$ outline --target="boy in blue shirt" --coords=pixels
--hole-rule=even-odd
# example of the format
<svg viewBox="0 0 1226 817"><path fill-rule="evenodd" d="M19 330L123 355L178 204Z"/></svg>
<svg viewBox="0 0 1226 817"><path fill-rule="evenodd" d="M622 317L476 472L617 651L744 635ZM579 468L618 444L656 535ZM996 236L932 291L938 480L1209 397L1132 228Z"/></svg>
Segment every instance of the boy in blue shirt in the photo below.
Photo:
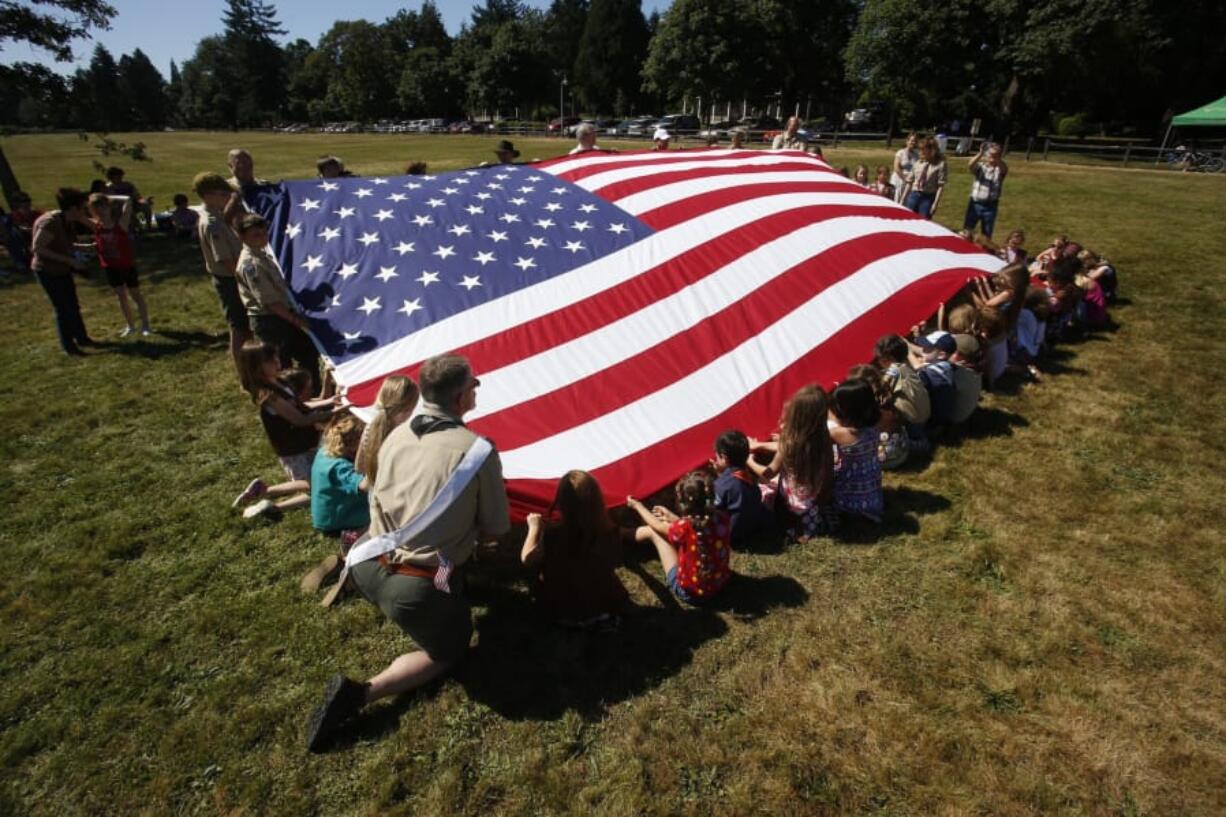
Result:
<svg viewBox="0 0 1226 817"><path fill-rule="evenodd" d="M931 418L929 424L933 426L947 425L952 422L956 401L956 387L954 379L953 365L949 359L957 350L956 340L951 333L939 331L917 338L916 345L920 348L924 364L916 371L928 391L931 405Z"/></svg>
<svg viewBox="0 0 1226 817"><path fill-rule="evenodd" d="M715 442L715 457L710 463L718 473L715 483L715 507L729 513L732 521L731 543L735 546L741 545L766 531L769 525L770 517L762 503L761 494L755 475L748 469L749 443L746 435L737 430L729 430L722 433Z"/></svg>

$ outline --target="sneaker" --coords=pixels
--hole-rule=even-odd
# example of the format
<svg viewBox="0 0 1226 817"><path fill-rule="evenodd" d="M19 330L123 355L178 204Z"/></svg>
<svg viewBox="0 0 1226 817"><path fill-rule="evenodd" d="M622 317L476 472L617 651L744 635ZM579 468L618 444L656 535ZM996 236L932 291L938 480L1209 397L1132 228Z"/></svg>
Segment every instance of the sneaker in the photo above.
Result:
<svg viewBox="0 0 1226 817"><path fill-rule="evenodd" d="M265 494L267 490L266 484L259 478L254 478L248 485L232 502L232 508L235 508L244 503L257 499Z"/></svg>
<svg viewBox="0 0 1226 817"><path fill-rule="evenodd" d="M119 337L123 338L128 337L135 334L137 330L134 326L129 325L119 333Z"/></svg>
<svg viewBox="0 0 1226 817"><path fill-rule="evenodd" d="M276 506L270 499L262 499L244 510L242 515L244 519L252 519L269 513L275 510Z"/></svg>
<svg viewBox="0 0 1226 817"><path fill-rule="evenodd" d="M312 712L307 725L307 749L312 752L320 752L336 730L359 712L365 703L368 684L356 682L342 675L338 674L331 678L326 688L323 702Z"/></svg>
<svg viewBox="0 0 1226 817"><path fill-rule="evenodd" d="M140 334L145 337L152 336L154 333L150 326L146 326L141 329Z"/></svg>

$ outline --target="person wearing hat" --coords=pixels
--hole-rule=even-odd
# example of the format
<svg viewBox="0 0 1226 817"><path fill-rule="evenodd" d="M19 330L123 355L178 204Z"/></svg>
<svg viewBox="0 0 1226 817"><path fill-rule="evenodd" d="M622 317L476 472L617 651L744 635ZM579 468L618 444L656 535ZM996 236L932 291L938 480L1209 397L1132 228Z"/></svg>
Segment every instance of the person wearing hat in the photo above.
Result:
<svg viewBox="0 0 1226 817"><path fill-rule="evenodd" d="M671 135L665 128L657 128L652 137L654 144L653 150L658 151L667 151L670 146Z"/></svg>
<svg viewBox="0 0 1226 817"><path fill-rule="evenodd" d="M931 408L931 425L944 425L953 422L956 393L953 365L950 359L957 351L957 344L954 335L944 331L939 331L918 337L915 342L920 351L922 363L917 372L928 392Z"/></svg>
<svg viewBox="0 0 1226 817"><path fill-rule="evenodd" d="M331 155L321 156L316 163L317 171L319 178L326 179L331 179L351 176L352 174L345 170L343 163L338 157Z"/></svg>
<svg viewBox="0 0 1226 817"><path fill-rule="evenodd" d="M978 406L984 378L977 368L980 357L981 346L977 338L970 334L956 334L954 337L956 350L951 360L955 394L950 422L957 424L964 422L970 417Z"/></svg>
<svg viewBox="0 0 1226 817"><path fill-rule="evenodd" d="M497 147L494 151L500 164L512 164L520 156L520 152L516 149L511 141L505 139L500 141Z"/></svg>

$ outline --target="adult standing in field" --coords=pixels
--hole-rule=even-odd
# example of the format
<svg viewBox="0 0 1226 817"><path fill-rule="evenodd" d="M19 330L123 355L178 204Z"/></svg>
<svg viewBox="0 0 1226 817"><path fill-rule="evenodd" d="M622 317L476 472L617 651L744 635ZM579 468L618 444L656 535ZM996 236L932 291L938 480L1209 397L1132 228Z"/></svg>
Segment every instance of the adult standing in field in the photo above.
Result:
<svg viewBox="0 0 1226 817"><path fill-rule="evenodd" d="M520 152L516 149L511 141L506 139L500 141L494 151L497 158L497 163L502 164L512 164L520 157Z"/></svg>
<svg viewBox="0 0 1226 817"><path fill-rule="evenodd" d="M583 122L577 127L575 132L577 140L576 146L569 151L569 155L573 155L592 151L596 149L597 134L595 125L590 122Z"/></svg>
<svg viewBox="0 0 1226 817"><path fill-rule="evenodd" d="M238 259L242 249L241 241L223 215L234 191L231 183L216 173L200 173L193 179L193 190L203 203L197 225L197 234L206 270L210 275L229 329L231 355L237 371L242 371L239 367L239 356L241 348L252 336L246 309L242 302L235 274Z"/></svg>
<svg viewBox="0 0 1226 817"><path fill-rule="evenodd" d="M934 218L947 181L948 170L945 158L935 139L929 137L921 145L920 158L913 167L909 176L910 190L904 202L904 206L927 219Z"/></svg>
<svg viewBox="0 0 1226 817"><path fill-rule="evenodd" d="M254 176L254 162L251 155L246 149L236 148L229 151L227 161L233 175L227 180L233 190L243 194L249 187L269 184L267 180Z"/></svg>
<svg viewBox="0 0 1226 817"><path fill-rule="evenodd" d="M82 357L81 345L89 346L96 345L88 334L82 318L75 285L72 276L73 272L85 272L85 264L75 253L74 229L76 225L90 227L86 194L74 188L61 188L56 194L58 209L43 214L34 222L33 231L31 268L53 305L59 340L64 353Z"/></svg>
<svg viewBox="0 0 1226 817"><path fill-rule="evenodd" d="M772 143L772 150L805 150L805 144L798 134L800 123L800 119L796 116L792 116L787 121L785 129L782 133L776 135Z"/></svg>
<svg viewBox="0 0 1226 817"><path fill-rule="evenodd" d="M964 229L973 233L976 226L982 224L982 234L990 239L993 233L1002 187L1008 172L1007 164L1001 158L1002 150L1000 145L984 142L978 154L969 161L969 169L973 179L967 208L964 220Z"/></svg>
<svg viewBox="0 0 1226 817"><path fill-rule="evenodd" d="M346 566L360 593L400 627L417 644L418 650L404 654L364 684L336 674L328 684L324 700L308 721L307 742L310 751L320 751L334 733L368 703L420 687L448 671L467 651L472 631L471 609L463 594L462 570L479 541L492 540L509 530L508 505L499 457L492 445L465 427L462 417L475 407L478 381L465 357L445 355L427 360L420 370L420 391L425 402L421 413L389 434L380 449L377 475L370 496L371 538L357 541L349 553Z"/></svg>
<svg viewBox="0 0 1226 817"><path fill-rule="evenodd" d="M920 158L918 147L919 139L917 133L911 132L907 136L904 146L895 153L890 183L894 189L894 200L900 203L904 200L906 192L906 182L914 165Z"/></svg>

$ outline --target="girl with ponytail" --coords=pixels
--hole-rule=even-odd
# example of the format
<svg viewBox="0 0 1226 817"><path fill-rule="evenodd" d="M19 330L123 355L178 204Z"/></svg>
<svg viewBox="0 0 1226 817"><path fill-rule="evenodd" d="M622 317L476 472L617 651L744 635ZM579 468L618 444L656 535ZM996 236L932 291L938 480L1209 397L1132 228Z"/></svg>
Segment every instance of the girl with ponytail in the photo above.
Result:
<svg viewBox="0 0 1226 817"><path fill-rule="evenodd" d="M676 485L676 496L679 515L660 505L650 510L634 497L627 497L627 506L639 515L644 524L635 531L636 541L652 541L656 548L669 588L679 600L691 604L698 604L712 597L727 584L730 577L731 533L731 519L728 512L714 508L714 478L707 471L693 471L681 479Z"/></svg>
<svg viewBox="0 0 1226 817"><path fill-rule="evenodd" d="M355 462L356 471L365 477L367 485L373 486L377 474L379 449L390 432L410 417L418 401L419 391L413 380L404 375L391 375L385 379L378 394L374 408L375 415L366 427L360 442Z"/></svg>

